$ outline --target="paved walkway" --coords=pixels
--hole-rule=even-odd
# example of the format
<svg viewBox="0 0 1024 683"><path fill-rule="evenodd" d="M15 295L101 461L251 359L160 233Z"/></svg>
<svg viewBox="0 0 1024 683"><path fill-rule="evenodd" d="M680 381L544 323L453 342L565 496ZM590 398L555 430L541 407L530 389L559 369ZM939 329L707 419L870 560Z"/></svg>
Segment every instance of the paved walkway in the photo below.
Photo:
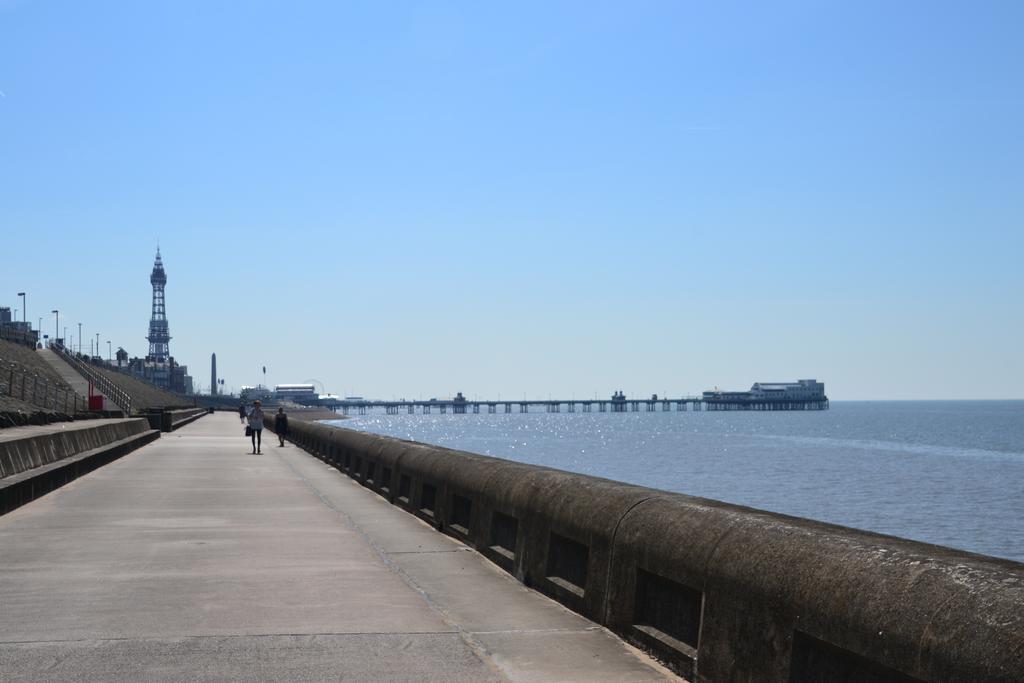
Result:
<svg viewBox="0 0 1024 683"><path fill-rule="evenodd" d="M289 444L282 449L268 432L262 455L252 455L236 416L221 413L203 418L0 519L0 681L94 680L457 681L645 681L673 679L664 669L605 630L524 587L467 547L441 534Z"/></svg>

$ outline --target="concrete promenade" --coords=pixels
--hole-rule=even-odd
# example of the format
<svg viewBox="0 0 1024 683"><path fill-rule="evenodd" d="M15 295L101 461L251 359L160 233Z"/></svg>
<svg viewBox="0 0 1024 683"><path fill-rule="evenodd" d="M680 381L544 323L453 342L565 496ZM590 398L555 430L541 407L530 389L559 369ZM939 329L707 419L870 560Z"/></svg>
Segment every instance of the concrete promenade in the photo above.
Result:
<svg viewBox="0 0 1024 683"><path fill-rule="evenodd" d="M397 508L292 445L280 449L273 434L264 431L263 455L252 455L236 415L220 412L195 422L0 518L0 681L102 680L107 681L339 680L352 681L635 681L674 680L670 673L605 630L522 585L470 549Z"/></svg>

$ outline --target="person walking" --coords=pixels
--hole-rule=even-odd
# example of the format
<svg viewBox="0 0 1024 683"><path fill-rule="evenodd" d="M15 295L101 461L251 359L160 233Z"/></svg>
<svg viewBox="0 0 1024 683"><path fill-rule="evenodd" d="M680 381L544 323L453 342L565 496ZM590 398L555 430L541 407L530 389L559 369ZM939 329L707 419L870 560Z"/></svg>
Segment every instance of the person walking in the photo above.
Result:
<svg viewBox="0 0 1024 683"><path fill-rule="evenodd" d="M264 415L261 406L261 400L253 400L252 408L248 414L248 424L251 430L251 436L253 448L252 454L261 454L261 434L263 429Z"/></svg>
<svg viewBox="0 0 1024 683"><path fill-rule="evenodd" d="M280 407L276 416L275 429L276 433L279 439L279 446L284 447L284 439L288 434L289 428L287 415L284 411L283 407Z"/></svg>
<svg viewBox="0 0 1024 683"><path fill-rule="evenodd" d="M244 423L247 415L247 411L244 403L240 403L238 411L241 423Z"/></svg>

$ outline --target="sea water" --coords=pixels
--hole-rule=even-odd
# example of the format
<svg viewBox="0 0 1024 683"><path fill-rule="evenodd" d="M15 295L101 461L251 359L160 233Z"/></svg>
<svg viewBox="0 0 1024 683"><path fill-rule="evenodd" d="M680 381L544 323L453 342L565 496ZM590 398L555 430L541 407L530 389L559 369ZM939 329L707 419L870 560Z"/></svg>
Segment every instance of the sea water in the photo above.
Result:
<svg viewBox="0 0 1024 683"><path fill-rule="evenodd" d="M374 413L332 423L342 426L784 513L1017 560L1024 559L1024 401L936 401L932 402L832 402L831 410L816 412L660 412L612 413L393 414Z"/></svg>

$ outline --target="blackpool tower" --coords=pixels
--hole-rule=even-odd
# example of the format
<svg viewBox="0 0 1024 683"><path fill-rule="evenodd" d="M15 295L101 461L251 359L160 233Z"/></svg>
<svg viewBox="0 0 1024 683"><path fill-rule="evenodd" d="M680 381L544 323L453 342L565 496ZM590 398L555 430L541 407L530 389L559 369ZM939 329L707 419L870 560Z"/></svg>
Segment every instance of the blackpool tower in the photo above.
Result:
<svg viewBox="0 0 1024 683"><path fill-rule="evenodd" d="M167 280L158 246L154 265L150 279L153 288L152 311L148 334L149 350L147 361L162 363L168 362L169 356L169 343L170 339L168 323L166 317L164 291Z"/></svg>

